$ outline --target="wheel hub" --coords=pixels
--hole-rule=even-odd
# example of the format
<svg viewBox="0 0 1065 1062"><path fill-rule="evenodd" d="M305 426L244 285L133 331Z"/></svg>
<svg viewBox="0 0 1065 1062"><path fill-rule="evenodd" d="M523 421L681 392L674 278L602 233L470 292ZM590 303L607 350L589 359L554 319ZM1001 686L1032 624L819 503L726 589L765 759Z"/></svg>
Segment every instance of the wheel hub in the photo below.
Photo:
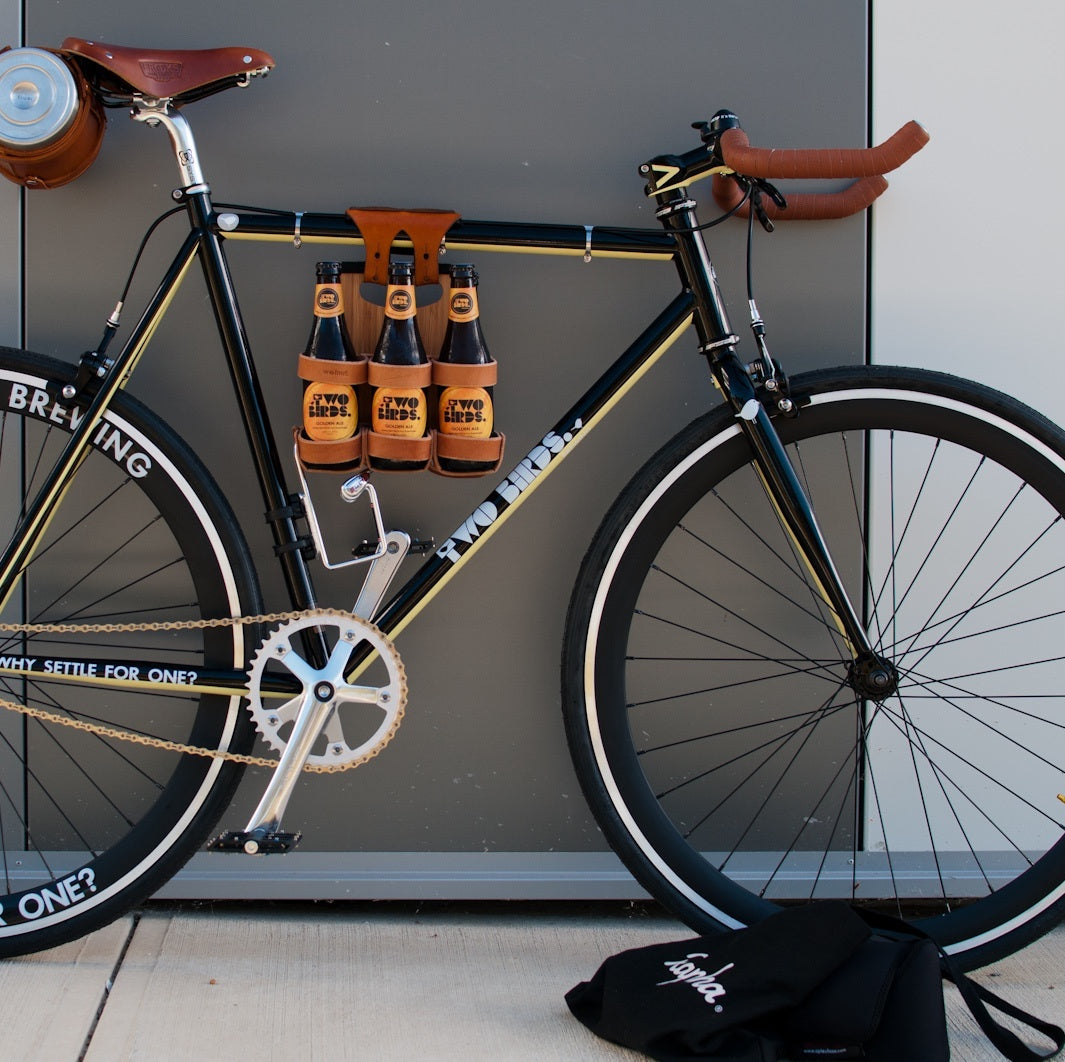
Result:
<svg viewBox="0 0 1065 1062"><path fill-rule="evenodd" d="M861 697L880 703L897 692L899 681L899 673L893 664L885 658L874 654L853 662L850 667L849 676L850 684Z"/></svg>

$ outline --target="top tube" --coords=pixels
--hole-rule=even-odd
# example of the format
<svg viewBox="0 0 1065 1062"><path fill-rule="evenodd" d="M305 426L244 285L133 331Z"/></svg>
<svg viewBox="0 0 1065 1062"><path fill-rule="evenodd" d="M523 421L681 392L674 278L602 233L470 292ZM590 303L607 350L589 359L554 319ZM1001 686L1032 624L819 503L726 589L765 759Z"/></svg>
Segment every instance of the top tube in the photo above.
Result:
<svg viewBox="0 0 1065 1062"><path fill-rule="evenodd" d="M447 250L474 250L572 255L668 260L674 257L676 246L672 233L659 230L542 223L512 223L460 219L446 232L445 243ZM329 243L339 241L353 242L361 239L357 227L346 215L338 214L288 212L284 214L261 213L249 208L219 206L213 215L212 224L228 239L273 240ZM392 245L398 249L411 248L411 242L403 235Z"/></svg>

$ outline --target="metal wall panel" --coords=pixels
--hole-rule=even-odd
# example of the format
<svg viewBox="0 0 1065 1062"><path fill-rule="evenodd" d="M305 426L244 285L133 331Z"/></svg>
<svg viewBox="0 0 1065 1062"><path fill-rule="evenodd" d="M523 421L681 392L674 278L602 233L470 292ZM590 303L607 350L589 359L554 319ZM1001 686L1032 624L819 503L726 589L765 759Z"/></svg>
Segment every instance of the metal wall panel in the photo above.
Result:
<svg viewBox="0 0 1065 1062"><path fill-rule="evenodd" d="M17 186L0 180L0 227L5 235L0 248L0 343L19 346L21 335L21 193ZM21 5L13 0L1 0L0 5L0 41L6 44L20 45L22 29Z"/></svg>
<svg viewBox="0 0 1065 1062"><path fill-rule="evenodd" d="M373 204L454 208L469 218L651 226L635 166L650 156L695 145L689 123L727 105L742 114L753 141L786 145L866 142L866 6L846 0L749 4L738 0L597 3L549 0L523 7L482 0L407 5L329 0L306 5L260 0L161 8L119 0L87 7L71 0L27 0L27 43L56 44L66 35L166 48L250 44L271 51L279 66L266 82L188 108L216 200L314 211ZM689 336L672 353L425 611L399 641L412 692L406 719L392 745L376 761L346 776L302 782L285 824L305 831L302 853L279 862L203 856L172 890L191 896L298 891L300 895L608 895L632 889L616 873L571 772L559 715L558 666L564 611L579 561L601 513L636 466L704 405L705 375ZM671 266L486 254L479 259L483 327L501 370L496 412L514 463L669 298L676 283ZM27 237L28 345L70 359L96 342L143 228L167 206L176 175L163 133L134 125L116 112L97 165L74 185L30 198ZM779 229L757 240L755 276L772 347L790 370L863 358L865 337L865 220ZM228 388L220 383L216 336L197 277L189 279L130 388L171 421L210 465L243 519L264 571L268 607L283 607L254 488ZM314 247L236 245L231 257L278 436L284 439L298 407L294 359L308 333ZM382 483L385 520L420 537L444 538L492 486L420 476ZM742 223L710 234L737 327L743 326ZM176 241L177 222L150 246L132 304L145 293ZM253 770L225 827L241 827L265 780ZM355 592L344 575L323 579L324 598L348 605Z"/></svg>

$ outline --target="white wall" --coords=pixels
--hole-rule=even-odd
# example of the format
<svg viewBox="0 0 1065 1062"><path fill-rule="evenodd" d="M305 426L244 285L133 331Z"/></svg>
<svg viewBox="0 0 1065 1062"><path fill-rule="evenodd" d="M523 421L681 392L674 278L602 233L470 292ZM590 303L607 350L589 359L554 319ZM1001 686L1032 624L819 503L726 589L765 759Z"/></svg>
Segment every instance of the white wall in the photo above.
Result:
<svg viewBox="0 0 1065 1062"><path fill-rule="evenodd" d="M917 118L931 133L931 144L890 179L891 188L873 211L872 349L873 361L911 363L952 371L1001 386L1060 422L1065 422L1065 393L1055 387L1065 369L1061 362L1062 282L1065 277L1065 204L1056 190L1065 166L1065 142L1061 121L1065 79L1060 52L1065 10L1059 0L1016 0L1008 4L954 0L881 0L873 5L873 139L878 143L909 118Z"/></svg>

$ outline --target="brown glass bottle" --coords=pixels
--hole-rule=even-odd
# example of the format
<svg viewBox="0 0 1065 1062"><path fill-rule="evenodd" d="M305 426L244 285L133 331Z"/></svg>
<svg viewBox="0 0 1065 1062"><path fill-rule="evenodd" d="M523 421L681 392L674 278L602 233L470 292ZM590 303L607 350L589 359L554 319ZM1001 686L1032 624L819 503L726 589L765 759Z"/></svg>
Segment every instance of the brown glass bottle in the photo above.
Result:
<svg viewBox="0 0 1065 1062"><path fill-rule="evenodd" d="M428 362L416 323L416 302L413 278L413 266L409 263L391 263L389 270L389 280L385 303L385 319L371 361L372 365L395 367L427 366ZM428 388L417 386L405 386L398 380L385 385L373 387L371 398L371 428L374 433L396 439L422 439L428 433ZM407 470L424 467L426 461L391 459L371 456L371 463L376 469Z"/></svg>
<svg viewBox="0 0 1065 1062"><path fill-rule="evenodd" d="M358 408L357 393L351 381L353 371L350 364L359 361L347 332L340 280L341 267L339 262L318 262L316 268L316 282L313 311L313 324L304 355L300 360L300 376L305 380L302 407L302 423L304 436L315 442L341 443L355 437L358 427Z"/></svg>
<svg viewBox="0 0 1065 1062"><path fill-rule="evenodd" d="M443 364L466 365L488 365L492 360L485 342L480 322L477 292L478 277L473 265L457 264L451 267L448 323L438 361ZM458 385L442 387L438 397L438 430L442 435L472 439L485 439L492 436L494 422L493 389L489 386ZM462 460L440 457L439 462L443 470L455 472L474 472L486 470L494 466L494 462Z"/></svg>

